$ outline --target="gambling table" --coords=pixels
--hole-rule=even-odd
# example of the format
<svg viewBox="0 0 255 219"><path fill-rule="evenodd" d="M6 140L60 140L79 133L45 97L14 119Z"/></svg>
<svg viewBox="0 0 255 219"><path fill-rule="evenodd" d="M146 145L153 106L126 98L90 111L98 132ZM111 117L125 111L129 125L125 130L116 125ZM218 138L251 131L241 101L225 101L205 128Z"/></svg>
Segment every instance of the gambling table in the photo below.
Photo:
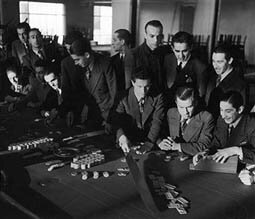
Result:
<svg viewBox="0 0 255 219"><path fill-rule="evenodd" d="M134 159L140 172L140 178L146 188L139 187L131 170L127 176L118 176L118 168L128 167L127 162L123 162L124 154L114 146L114 141L111 136L103 135L84 139L84 145L93 144L103 150L106 158L105 162L89 169L88 172L97 171L101 174L97 180L90 176L88 180L81 180L81 174L74 176L70 175L74 171L69 164L49 172L45 162L57 158L48 154L37 154L35 159L32 154L16 154L8 160L8 162L17 160L17 165L12 169L16 174L10 188L6 189L6 193L25 208L32 212L40 218L59 218L120 219L127 219L173 218L212 219L218 218L229 219L238 218L242 219L255 218L254 202L255 198L255 186L247 186L242 184L236 174L215 173L189 170L190 160L180 161L178 155L173 156L169 162L164 161L165 154L157 151L138 156L134 155ZM0 137L6 137L6 143L20 139L18 136L25 138L28 131L30 137L36 133L58 135L59 139L77 133L77 129L71 130L64 128L49 127L45 128L42 121L35 121L30 112L27 116L16 115L15 123L22 128L14 127L8 122L7 132ZM148 180L148 174L152 171L156 172L164 178L165 182L176 186L179 194L190 202L187 215L180 215L176 209L167 209L165 200L157 197L151 184ZM1 218L32 218L9 206L5 205L1 210ZM145 200L141 198L146 192L152 194L153 200ZM102 176L102 171L108 171L111 175L106 178ZM155 212L149 208L159 209Z"/></svg>

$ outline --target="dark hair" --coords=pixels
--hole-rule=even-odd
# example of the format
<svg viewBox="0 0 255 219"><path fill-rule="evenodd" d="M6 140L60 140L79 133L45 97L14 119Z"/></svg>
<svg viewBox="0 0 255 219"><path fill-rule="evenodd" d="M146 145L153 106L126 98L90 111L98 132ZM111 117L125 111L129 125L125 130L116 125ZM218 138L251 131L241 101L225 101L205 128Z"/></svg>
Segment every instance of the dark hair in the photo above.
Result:
<svg viewBox="0 0 255 219"><path fill-rule="evenodd" d="M73 54L74 54L78 56L83 56L85 52L91 53L91 48L90 41L86 38L82 38L77 40L72 43L70 51L72 55Z"/></svg>
<svg viewBox="0 0 255 219"><path fill-rule="evenodd" d="M34 66L37 67L41 67L48 68L49 64L47 61L40 59L39 59L35 62Z"/></svg>
<svg viewBox="0 0 255 219"><path fill-rule="evenodd" d="M16 28L17 29L24 29L26 33L27 32L28 33L30 29L30 25L29 24L25 22L22 22L18 24Z"/></svg>
<svg viewBox="0 0 255 219"><path fill-rule="evenodd" d="M37 28L31 28L28 32L28 36L30 32L35 31L37 31L41 36L41 33L39 29Z"/></svg>
<svg viewBox="0 0 255 219"><path fill-rule="evenodd" d="M229 91L225 93L221 96L220 101L227 102L231 104L236 110L238 110L240 106L244 106L244 101L242 95L237 91Z"/></svg>
<svg viewBox="0 0 255 219"><path fill-rule="evenodd" d="M122 40L122 39L124 40L126 45L130 45L131 37L131 35L129 31L125 29L119 29L114 32L118 34L118 38Z"/></svg>
<svg viewBox="0 0 255 219"><path fill-rule="evenodd" d="M220 44L222 45L219 45L213 49L213 53L221 53L225 54L225 56L226 60L230 60L231 56L232 57L231 53L231 49L229 45L224 44Z"/></svg>
<svg viewBox="0 0 255 219"><path fill-rule="evenodd" d="M177 99L177 97L181 100L186 100L191 98L193 103L197 103L198 99L198 93L197 89L196 89L193 87L186 85L187 86L182 86L177 88L175 95L175 99Z"/></svg>
<svg viewBox="0 0 255 219"><path fill-rule="evenodd" d="M173 47L174 45L174 43L186 43L190 48L193 44L193 35L189 33L182 31L180 31L176 33L172 38L172 42L171 43Z"/></svg>
<svg viewBox="0 0 255 219"><path fill-rule="evenodd" d="M149 71L147 70L146 69L144 66L138 66L140 67L136 67L132 73L131 80L135 82L136 79L149 80L151 80L151 77Z"/></svg>
<svg viewBox="0 0 255 219"><path fill-rule="evenodd" d="M65 44L69 44L70 45L75 41L82 38L83 36L83 34L79 31L74 30L74 31L69 32L66 36L64 42Z"/></svg>
<svg viewBox="0 0 255 219"><path fill-rule="evenodd" d="M163 30L163 26L161 22L158 20L152 20L148 22L147 22L145 26L145 33L147 29L147 28L149 25L154 27L161 28L159 29Z"/></svg>

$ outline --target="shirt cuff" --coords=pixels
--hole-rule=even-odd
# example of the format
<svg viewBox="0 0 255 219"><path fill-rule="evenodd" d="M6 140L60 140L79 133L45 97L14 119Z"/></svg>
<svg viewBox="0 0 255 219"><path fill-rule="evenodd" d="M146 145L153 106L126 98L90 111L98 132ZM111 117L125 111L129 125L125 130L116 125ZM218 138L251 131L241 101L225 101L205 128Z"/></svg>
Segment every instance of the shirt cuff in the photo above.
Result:
<svg viewBox="0 0 255 219"><path fill-rule="evenodd" d="M241 147L237 147L238 151L237 149L237 155L238 155L240 160L243 160L243 151Z"/></svg>

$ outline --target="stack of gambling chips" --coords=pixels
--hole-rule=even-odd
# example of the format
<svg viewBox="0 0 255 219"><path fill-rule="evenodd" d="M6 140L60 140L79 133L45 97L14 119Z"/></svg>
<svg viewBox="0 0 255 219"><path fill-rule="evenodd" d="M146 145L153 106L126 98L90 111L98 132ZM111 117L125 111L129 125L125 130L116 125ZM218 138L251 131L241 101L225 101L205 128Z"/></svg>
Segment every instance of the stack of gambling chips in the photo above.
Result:
<svg viewBox="0 0 255 219"><path fill-rule="evenodd" d="M152 172L155 174L149 174L148 176L152 183L155 193L156 193L161 196L163 194L168 202L167 206L169 209L174 208L178 211L179 214L187 214L187 212L186 208L190 207L189 206L189 201L188 201L184 198L180 196L179 197L179 192L176 191L176 186L170 184L165 182L164 177L159 175L159 172L155 171Z"/></svg>
<svg viewBox="0 0 255 219"><path fill-rule="evenodd" d="M81 169L84 170L92 167L102 163L105 161L105 157L101 150L96 150L89 153L81 154L81 155L74 157L72 162L71 163L71 168L77 169Z"/></svg>
<svg viewBox="0 0 255 219"><path fill-rule="evenodd" d="M127 176L129 174L130 170L128 167L123 167L125 168L119 168L117 169L118 173L118 176Z"/></svg>
<svg viewBox="0 0 255 219"><path fill-rule="evenodd" d="M34 139L35 140L30 140L22 142L10 144L8 147L8 151L24 151L40 147L46 144L52 143L53 142L53 138L43 137L42 138Z"/></svg>

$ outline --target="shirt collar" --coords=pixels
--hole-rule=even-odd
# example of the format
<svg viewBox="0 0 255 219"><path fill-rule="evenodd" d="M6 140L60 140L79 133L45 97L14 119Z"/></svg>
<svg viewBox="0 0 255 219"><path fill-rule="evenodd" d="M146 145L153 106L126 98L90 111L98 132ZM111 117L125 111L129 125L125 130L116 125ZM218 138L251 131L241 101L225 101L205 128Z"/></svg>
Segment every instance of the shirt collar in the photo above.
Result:
<svg viewBox="0 0 255 219"><path fill-rule="evenodd" d="M229 125L233 127L235 128L239 123L242 118L242 116L241 116L233 123Z"/></svg>
<svg viewBox="0 0 255 219"><path fill-rule="evenodd" d="M233 68L231 68L227 70L222 74L221 75L220 81L221 81L225 80L223 79L227 77L227 75L228 75L232 72Z"/></svg>
<svg viewBox="0 0 255 219"><path fill-rule="evenodd" d="M177 59L177 63L178 67L181 62L182 64L181 63L182 67L183 69L187 63L190 59L191 58L191 54L190 54L186 61L182 62L178 60Z"/></svg>

